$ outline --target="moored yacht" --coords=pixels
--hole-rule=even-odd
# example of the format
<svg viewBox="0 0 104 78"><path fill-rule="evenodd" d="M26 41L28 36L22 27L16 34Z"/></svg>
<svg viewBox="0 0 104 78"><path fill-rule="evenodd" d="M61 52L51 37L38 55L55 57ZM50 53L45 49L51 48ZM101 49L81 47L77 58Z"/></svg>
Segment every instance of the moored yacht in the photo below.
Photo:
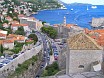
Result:
<svg viewBox="0 0 104 78"><path fill-rule="evenodd" d="M93 6L90 8L95 9L97 8L97 6Z"/></svg>

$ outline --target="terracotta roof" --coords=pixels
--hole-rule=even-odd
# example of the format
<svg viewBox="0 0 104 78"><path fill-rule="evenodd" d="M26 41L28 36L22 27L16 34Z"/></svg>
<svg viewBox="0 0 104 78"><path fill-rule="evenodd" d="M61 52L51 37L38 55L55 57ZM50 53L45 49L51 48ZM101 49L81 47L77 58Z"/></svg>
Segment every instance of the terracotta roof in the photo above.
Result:
<svg viewBox="0 0 104 78"><path fill-rule="evenodd" d="M18 35L17 40L22 41L20 40L25 40L25 37L23 36L19 36Z"/></svg>
<svg viewBox="0 0 104 78"><path fill-rule="evenodd" d="M14 34L10 34L6 37L8 38L12 38L18 36Z"/></svg>
<svg viewBox="0 0 104 78"><path fill-rule="evenodd" d="M20 26L28 26L28 24L20 24Z"/></svg>
<svg viewBox="0 0 104 78"><path fill-rule="evenodd" d="M90 37L84 33L79 33L81 34L75 35L75 36L68 39L68 45L70 49L81 50L98 50L103 48L99 46L98 46L96 42Z"/></svg>
<svg viewBox="0 0 104 78"><path fill-rule="evenodd" d="M89 36L90 34L92 38L96 40L96 41L100 46L104 46L104 29L100 29L96 30L90 30L90 32L88 32ZM88 29L88 31L89 31L89 30ZM95 35L96 34L98 35Z"/></svg>
<svg viewBox="0 0 104 78"><path fill-rule="evenodd" d="M13 21L9 23L13 24L19 24L19 22L17 21Z"/></svg>
<svg viewBox="0 0 104 78"><path fill-rule="evenodd" d="M66 27L70 28L72 26L76 26L73 24L66 24Z"/></svg>
<svg viewBox="0 0 104 78"><path fill-rule="evenodd" d="M11 26L13 27L24 26L28 26L28 24L12 24Z"/></svg>
<svg viewBox="0 0 104 78"><path fill-rule="evenodd" d="M14 40L4 40L3 43L14 43Z"/></svg>
<svg viewBox="0 0 104 78"><path fill-rule="evenodd" d="M11 26L13 27L20 26L20 24L12 24Z"/></svg>
<svg viewBox="0 0 104 78"><path fill-rule="evenodd" d="M26 15L20 14L19 13L18 17L24 17Z"/></svg>
<svg viewBox="0 0 104 78"><path fill-rule="evenodd" d="M96 32L100 34L104 33L104 29L100 29L98 30L94 30L92 31Z"/></svg>
<svg viewBox="0 0 104 78"><path fill-rule="evenodd" d="M5 37L7 35L5 34L0 33L0 37Z"/></svg>

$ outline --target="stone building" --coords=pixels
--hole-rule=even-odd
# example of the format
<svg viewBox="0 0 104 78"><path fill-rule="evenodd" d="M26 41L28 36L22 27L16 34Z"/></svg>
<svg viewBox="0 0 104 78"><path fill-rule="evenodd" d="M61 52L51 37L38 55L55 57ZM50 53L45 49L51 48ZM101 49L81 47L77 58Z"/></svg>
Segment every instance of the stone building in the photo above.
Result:
<svg viewBox="0 0 104 78"><path fill-rule="evenodd" d="M20 19L20 23L24 24L28 24L30 29L34 29L40 31L41 27L43 27L42 22L38 20L33 17L23 17L21 18Z"/></svg>
<svg viewBox="0 0 104 78"><path fill-rule="evenodd" d="M66 74L73 73L80 73L84 72L97 71L101 70L102 57L102 53L103 51L102 47L98 46L96 42L94 40L84 33L79 33L81 34L78 34L68 39L67 42L68 45L66 55ZM94 62L97 62L99 65L96 70L96 64L95 67L90 65L94 64Z"/></svg>
<svg viewBox="0 0 104 78"><path fill-rule="evenodd" d="M94 28L104 28L104 17L102 18L92 18L92 21L91 26Z"/></svg>

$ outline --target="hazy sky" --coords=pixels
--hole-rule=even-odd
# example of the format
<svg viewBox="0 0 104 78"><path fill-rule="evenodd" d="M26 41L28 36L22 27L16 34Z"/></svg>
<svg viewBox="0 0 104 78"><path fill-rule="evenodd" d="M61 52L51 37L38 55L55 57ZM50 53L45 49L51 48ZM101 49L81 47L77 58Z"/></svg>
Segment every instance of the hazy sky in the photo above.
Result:
<svg viewBox="0 0 104 78"><path fill-rule="evenodd" d="M88 3L98 5L102 5L103 4L104 6L104 0L60 0L66 3L72 3L76 2L81 3Z"/></svg>

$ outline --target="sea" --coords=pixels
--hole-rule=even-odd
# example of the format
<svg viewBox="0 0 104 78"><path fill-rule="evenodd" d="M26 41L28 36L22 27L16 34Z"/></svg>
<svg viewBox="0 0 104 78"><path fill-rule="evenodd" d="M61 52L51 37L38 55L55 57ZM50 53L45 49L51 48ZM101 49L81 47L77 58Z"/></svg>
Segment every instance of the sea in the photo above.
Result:
<svg viewBox="0 0 104 78"><path fill-rule="evenodd" d="M68 4L64 6L68 9L62 9L48 10L42 10L38 12L38 14L31 15L38 19L42 21L44 21L51 24L51 25L56 24L62 24L63 22L64 17L65 15L67 24L76 24L81 27L85 28L92 29L92 28L89 22L93 21L92 20L92 18L97 18L104 17L104 5L96 5L97 8L92 8L92 5L83 5L85 4L81 5L76 5L78 4L74 5L68 5Z"/></svg>

